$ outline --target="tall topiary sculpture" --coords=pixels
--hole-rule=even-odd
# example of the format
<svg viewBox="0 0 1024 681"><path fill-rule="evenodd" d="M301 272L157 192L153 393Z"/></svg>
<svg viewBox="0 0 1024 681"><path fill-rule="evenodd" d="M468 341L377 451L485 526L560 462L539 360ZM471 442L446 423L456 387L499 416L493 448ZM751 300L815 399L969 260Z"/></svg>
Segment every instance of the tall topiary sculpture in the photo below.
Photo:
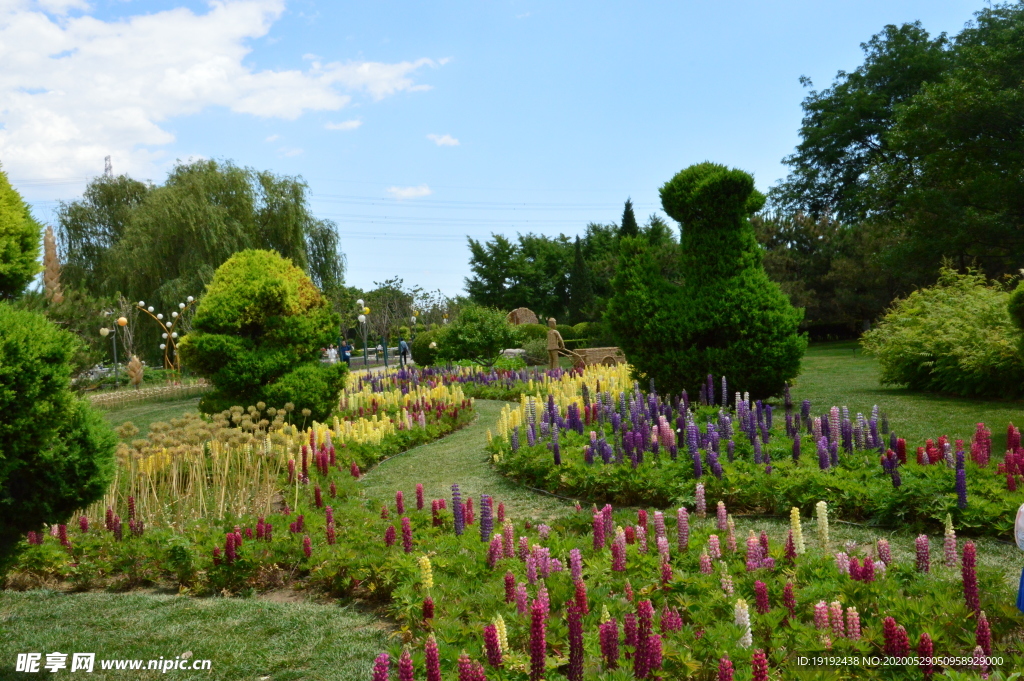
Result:
<svg viewBox="0 0 1024 681"><path fill-rule="evenodd" d="M732 389L750 392L753 398L780 394L786 382L797 375L807 339L797 331L803 312L793 308L778 286L767 278L749 216L763 206L764 198L755 188L750 174L713 163L700 163L681 171L660 189L664 211L681 225L682 284L676 284L661 277L645 244L639 239L623 238L620 268L614 281L616 293L609 304L608 319L639 378L654 379L659 391L676 393L684 389L695 392L710 373L727 376Z"/></svg>
<svg viewBox="0 0 1024 681"><path fill-rule="evenodd" d="M178 346L183 362L193 371L210 379L216 389L203 398L199 408L208 413L225 409L235 405L246 406L262 401L279 407L290 401L298 410L309 409L313 419L324 420L335 406L348 368L344 363L325 365L320 363L321 349L336 341L340 320L330 309L329 304L309 278L290 261L271 251L247 250L235 254L218 268L195 313L192 330Z"/></svg>

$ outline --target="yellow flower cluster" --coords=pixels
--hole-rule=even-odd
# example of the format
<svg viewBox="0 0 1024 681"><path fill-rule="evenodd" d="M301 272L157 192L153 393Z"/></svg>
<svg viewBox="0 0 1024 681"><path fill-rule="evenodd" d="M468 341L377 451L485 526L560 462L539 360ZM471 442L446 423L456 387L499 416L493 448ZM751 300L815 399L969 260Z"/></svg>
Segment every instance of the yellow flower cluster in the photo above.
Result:
<svg viewBox="0 0 1024 681"><path fill-rule="evenodd" d="M430 560L428 556L424 555L419 558L418 562L421 573L421 582L424 589L430 589L434 586L432 572L432 568Z"/></svg>
<svg viewBox="0 0 1024 681"><path fill-rule="evenodd" d="M588 366L581 375L567 373L557 380L545 375L543 381L530 380L520 399L518 407L507 405L503 408L497 424L497 436L509 441L513 429L526 423L530 414L535 416L545 408L549 396L553 396L555 404L563 413L570 404L576 404L581 410L583 406L582 392L583 386L587 386L592 395L600 388L601 392L610 391L616 398L620 391L628 391L632 385L631 370L627 364L614 366Z"/></svg>

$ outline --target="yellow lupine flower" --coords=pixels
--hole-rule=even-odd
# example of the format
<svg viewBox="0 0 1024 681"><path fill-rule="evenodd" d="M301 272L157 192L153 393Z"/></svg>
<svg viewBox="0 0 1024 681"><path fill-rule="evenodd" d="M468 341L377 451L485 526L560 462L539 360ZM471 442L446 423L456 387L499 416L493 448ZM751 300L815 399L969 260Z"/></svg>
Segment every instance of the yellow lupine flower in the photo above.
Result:
<svg viewBox="0 0 1024 681"><path fill-rule="evenodd" d="M802 525L798 507L792 507L790 515L791 529L793 536L795 550L797 554L801 554L805 553L806 549L802 532Z"/></svg>
<svg viewBox="0 0 1024 681"><path fill-rule="evenodd" d="M421 573L421 581L424 589L430 589L434 585L433 580L431 563L428 556L424 555L418 561Z"/></svg>

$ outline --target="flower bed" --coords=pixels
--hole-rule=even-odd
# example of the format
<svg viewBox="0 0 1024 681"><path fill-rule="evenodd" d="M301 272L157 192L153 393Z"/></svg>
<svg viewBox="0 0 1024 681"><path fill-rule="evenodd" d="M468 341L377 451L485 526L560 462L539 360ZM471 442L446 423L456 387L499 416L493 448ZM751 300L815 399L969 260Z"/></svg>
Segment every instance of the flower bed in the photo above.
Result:
<svg viewBox="0 0 1024 681"><path fill-rule="evenodd" d="M499 470L525 484L593 502L664 507L693 500L696 482L703 481L708 491L738 511L783 514L795 505L807 513L819 499L827 500L843 518L879 525L938 529L948 513L967 532L1007 537L1018 507L1024 500L1024 456L1018 428L1008 425L1010 449L999 463L992 461L991 435L982 423L970 442L950 442L943 438L908 444L889 431L884 416L852 414L836 406L820 416L813 416L809 402L773 415L771 405L740 400L724 407L640 392L635 386L627 391L598 389L599 381L587 376L561 383L563 390L521 396L519 405L506 407L490 447Z"/></svg>

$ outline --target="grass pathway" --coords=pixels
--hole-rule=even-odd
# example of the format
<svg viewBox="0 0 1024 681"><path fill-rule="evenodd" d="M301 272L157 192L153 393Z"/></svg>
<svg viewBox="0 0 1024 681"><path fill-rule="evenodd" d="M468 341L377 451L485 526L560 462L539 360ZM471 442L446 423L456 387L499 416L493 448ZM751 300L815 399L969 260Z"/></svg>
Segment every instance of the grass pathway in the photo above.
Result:
<svg viewBox="0 0 1024 681"><path fill-rule="evenodd" d="M415 448L384 462L371 470L362 478L367 496L385 502L393 503L395 490L402 490L408 503L414 503L416 483L424 484L426 499L451 498L451 484L458 483L463 497L470 496L478 500L481 493L492 495L497 501L505 503L506 509L513 518L547 520L569 511L572 507L565 501L529 490L507 479L498 473L491 464L484 449L487 429L494 431L501 409L507 403L490 400L476 400L477 418L472 424L447 437Z"/></svg>

